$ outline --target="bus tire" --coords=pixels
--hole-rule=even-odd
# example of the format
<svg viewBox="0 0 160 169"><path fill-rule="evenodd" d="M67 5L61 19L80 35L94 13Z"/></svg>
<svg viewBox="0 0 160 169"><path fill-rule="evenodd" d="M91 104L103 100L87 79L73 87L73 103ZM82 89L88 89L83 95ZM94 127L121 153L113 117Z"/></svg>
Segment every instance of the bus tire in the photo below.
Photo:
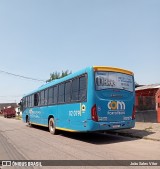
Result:
<svg viewBox="0 0 160 169"><path fill-rule="evenodd" d="M55 123L54 118L50 118L49 121L48 125L49 129L49 132L54 135L57 133Z"/></svg>
<svg viewBox="0 0 160 169"><path fill-rule="evenodd" d="M27 126L30 127L31 127L31 124L29 116L26 117Z"/></svg>

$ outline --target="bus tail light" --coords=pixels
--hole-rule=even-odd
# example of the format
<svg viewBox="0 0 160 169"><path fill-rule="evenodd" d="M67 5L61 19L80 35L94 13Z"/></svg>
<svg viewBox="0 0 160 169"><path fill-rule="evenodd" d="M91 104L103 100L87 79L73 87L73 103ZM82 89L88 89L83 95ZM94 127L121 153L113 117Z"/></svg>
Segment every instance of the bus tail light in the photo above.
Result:
<svg viewBox="0 0 160 169"><path fill-rule="evenodd" d="M133 109L132 116L132 120L134 120L136 116L135 104L134 106L133 104Z"/></svg>
<svg viewBox="0 0 160 169"><path fill-rule="evenodd" d="M92 120L97 122L98 121L98 117L96 108L96 104L92 107L91 112L92 116Z"/></svg>

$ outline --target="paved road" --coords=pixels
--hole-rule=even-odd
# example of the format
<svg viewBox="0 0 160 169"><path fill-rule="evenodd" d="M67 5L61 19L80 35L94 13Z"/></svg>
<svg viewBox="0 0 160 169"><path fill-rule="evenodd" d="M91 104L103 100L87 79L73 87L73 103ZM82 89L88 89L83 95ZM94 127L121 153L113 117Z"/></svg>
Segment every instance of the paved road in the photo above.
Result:
<svg viewBox="0 0 160 169"><path fill-rule="evenodd" d="M3 160L9 159L12 160L71 160L160 160L160 142L147 140L130 138L126 137L111 135L94 133L90 134L81 134L62 132L58 135L51 135L46 128L34 127L27 127L26 124L21 121L13 119L7 119L0 116L0 159ZM78 168L94 168L92 167L75 167ZM105 167L93 167L96 168L107 168ZM116 167L109 167L112 168L118 168ZM67 168L65 167L59 167L62 168ZM126 167L120 167L123 168L128 168ZM73 166L69 168L74 168Z"/></svg>

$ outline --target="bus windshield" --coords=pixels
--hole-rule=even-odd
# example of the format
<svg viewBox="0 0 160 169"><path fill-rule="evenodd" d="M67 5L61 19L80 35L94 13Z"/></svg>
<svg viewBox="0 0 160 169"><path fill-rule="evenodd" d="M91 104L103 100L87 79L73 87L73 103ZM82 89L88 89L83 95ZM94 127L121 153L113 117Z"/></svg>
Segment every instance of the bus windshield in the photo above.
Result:
<svg viewBox="0 0 160 169"><path fill-rule="evenodd" d="M113 72L102 72L99 71L95 72L95 80L96 90L113 89L111 88L120 89L126 90L128 91L133 92L133 76L121 73Z"/></svg>

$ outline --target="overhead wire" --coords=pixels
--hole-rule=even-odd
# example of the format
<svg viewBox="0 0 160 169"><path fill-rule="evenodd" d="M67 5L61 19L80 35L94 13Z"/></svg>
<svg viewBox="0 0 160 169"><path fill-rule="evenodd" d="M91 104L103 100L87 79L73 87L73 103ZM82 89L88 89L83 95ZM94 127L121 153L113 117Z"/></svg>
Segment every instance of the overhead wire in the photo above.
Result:
<svg viewBox="0 0 160 169"><path fill-rule="evenodd" d="M34 78L21 75L12 73L2 70L0 70L0 73L4 73L8 75L17 77L29 80L38 81L43 82L47 82L45 80L39 79ZM7 101L12 102L14 101L12 100L18 100L16 99L20 100L17 98L21 98L21 96L19 95L15 95L17 96L0 96L0 102L3 102L1 101L5 102L3 100L5 100L6 103L6 101L9 102ZM10 98L15 98L13 99L8 99Z"/></svg>
<svg viewBox="0 0 160 169"><path fill-rule="evenodd" d="M37 81L46 82L45 80L39 79L34 78L25 76L12 73L6 71L0 70L0 73L5 73L5 74L14 76L26 79L31 80Z"/></svg>
<svg viewBox="0 0 160 169"><path fill-rule="evenodd" d="M14 98L17 97L21 97L23 95L18 95L12 96L14 95L8 96L10 95L6 96L0 96L0 98L1 98L14 97Z"/></svg>

